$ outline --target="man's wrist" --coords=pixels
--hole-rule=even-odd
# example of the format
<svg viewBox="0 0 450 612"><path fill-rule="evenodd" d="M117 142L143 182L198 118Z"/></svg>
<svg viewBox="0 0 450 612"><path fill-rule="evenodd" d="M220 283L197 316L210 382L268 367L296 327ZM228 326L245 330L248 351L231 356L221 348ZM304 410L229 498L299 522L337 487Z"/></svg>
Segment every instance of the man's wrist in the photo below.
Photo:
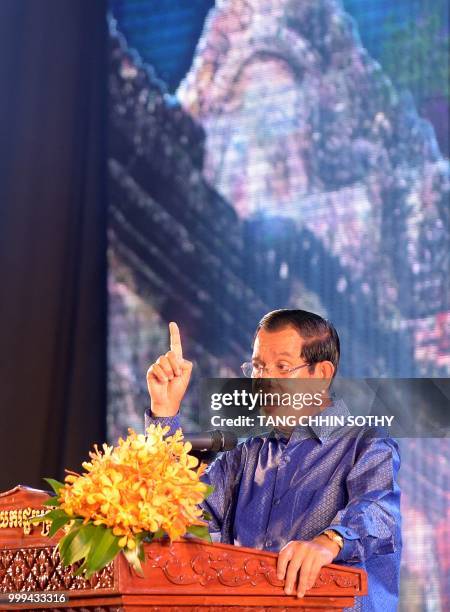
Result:
<svg viewBox="0 0 450 612"><path fill-rule="evenodd" d="M177 416L179 412L179 407L172 407L165 405L159 405L150 403L150 415L155 418L168 418Z"/></svg>
<svg viewBox="0 0 450 612"><path fill-rule="evenodd" d="M333 556L333 560L339 553L342 547L338 543L323 533L314 538L314 541L325 547L330 551Z"/></svg>
<svg viewBox="0 0 450 612"><path fill-rule="evenodd" d="M181 426L180 416L179 413L172 416L162 416L154 415L151 411L151 409L147 409L144 414L145 428L146 432L149 426L154 425L159 425L163 427L169 426L170 430L169 435L173 435Z"/></svg>
<svg viewBox="0 0 450 612"><path fill-rule="evenodd" d="M323 532L322 533L332 541L336 543L339 547L339 551L343 548L344 544L344 540L341 534L338 532L332 529L328 529Z"/></svg>

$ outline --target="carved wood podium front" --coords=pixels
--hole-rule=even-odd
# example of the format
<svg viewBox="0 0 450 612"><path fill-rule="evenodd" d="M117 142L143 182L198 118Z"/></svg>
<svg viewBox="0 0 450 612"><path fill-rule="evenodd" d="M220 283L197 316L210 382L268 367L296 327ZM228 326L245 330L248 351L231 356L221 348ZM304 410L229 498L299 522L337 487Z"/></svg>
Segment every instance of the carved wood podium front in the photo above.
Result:
<svg viewBox="0 0 450 612"><path fill-rule="evenodd" d="M284 594L283 583L276 576L276 553L221 544L209 544L196 540L183 540L172 543L162 541L146 545L145 552L144 577L139 576L128 564L122 554L106 568L87 579L73 574L79 563L67 568L61 565L55 545L61 533L50 539L45 535L49 525L32 525L28 522L32 516L43 511L42 502L49 497L46 492L18 486L0 496L0 609L52 610L110 612L128 611L151 612L219 612L245 610L253 612L270 610L280 612L294 608L313 611L323 610L334 611L353 606L355 596L367 594L367 577L363 570L332 564L323 568L315 584L302 599ZM64 594L65 602L47 604L32 602L8 604L7 595L11 593L54 594Z"/></svg>

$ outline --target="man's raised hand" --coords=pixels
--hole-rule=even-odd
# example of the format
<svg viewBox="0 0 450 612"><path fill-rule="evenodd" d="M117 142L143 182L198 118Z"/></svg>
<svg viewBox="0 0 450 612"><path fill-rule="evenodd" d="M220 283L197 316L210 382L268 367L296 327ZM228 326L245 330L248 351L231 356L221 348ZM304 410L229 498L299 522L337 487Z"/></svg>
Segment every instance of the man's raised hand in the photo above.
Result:
<svg viewBox="0 0 450 612"><path fill-rule="evenodd" d="M170 349L165 355L161 355L150 367L147 372L147 385L151 400L151 411L154 416L173 416L177 414L182 400L185 394L190 378L193 366L192 362L183 359L182 347L180 333L178 326L175 322L169 323L170 345Z"/></svg>

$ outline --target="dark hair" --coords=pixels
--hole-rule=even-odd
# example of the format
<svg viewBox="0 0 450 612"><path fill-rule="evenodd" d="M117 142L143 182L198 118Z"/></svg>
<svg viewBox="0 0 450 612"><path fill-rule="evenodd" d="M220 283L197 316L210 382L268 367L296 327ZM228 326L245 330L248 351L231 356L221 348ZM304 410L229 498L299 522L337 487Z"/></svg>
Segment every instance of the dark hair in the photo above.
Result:
<svg viewBox="0 0 450 612"><path fill-rule="evenodd" d="M314 365L322 361L329 361L334 365L335 371L333 377L334 378L338 367L340 355L340 344L339 337L335 328L329 321L314 313L298 309L279 309L270 312L263 316L256 329L254 339L255 339L260 329L271 331L275 331L290 326L294 327L298 332L304 341L300 357L310 364L310 372L314 371Z"/></svg>

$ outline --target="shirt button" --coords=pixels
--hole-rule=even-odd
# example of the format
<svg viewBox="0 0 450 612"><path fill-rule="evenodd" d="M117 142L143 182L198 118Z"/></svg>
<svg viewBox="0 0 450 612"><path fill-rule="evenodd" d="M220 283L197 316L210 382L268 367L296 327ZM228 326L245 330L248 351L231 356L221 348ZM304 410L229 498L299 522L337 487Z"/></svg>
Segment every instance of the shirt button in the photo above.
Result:
<svg viewBox="0 0 450 612"><path fill-rule="evenodd" d="M279 505L281 500L278 498L274 500L273 504L274 506L278 506Z"/></svg>
<svg viewBox="0 0 450 612"><path fill-rule="evenodd" d="M273 543L272 540L269 539L268 541L267 539L265 543L266 547L271 547Z"/></svg>

